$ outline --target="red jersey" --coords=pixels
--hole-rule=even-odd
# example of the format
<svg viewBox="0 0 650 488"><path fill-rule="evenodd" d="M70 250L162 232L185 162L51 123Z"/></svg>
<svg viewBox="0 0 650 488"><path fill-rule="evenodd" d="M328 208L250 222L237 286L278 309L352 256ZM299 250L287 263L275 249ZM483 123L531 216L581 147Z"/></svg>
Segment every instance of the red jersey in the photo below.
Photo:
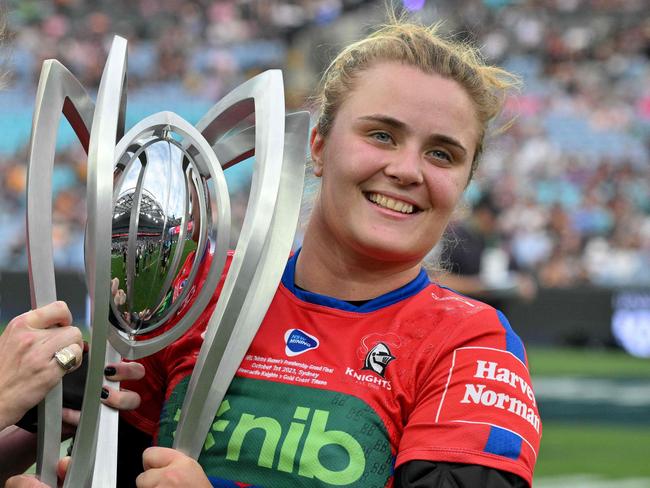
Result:
<svg viewBox="0 0 650 488"><path fill-rule="evenodd" d="M531 483L541 435L541 425L522 343L501 313L491 307L429 282L425 272L403 287L359 305L297 289L294 284L296 254L289 262L272 304L219 409L199 460L215 486L314 487L391 487L394 468L413 459L482 465L515 473ZM192 329L164 351L143 360L148 373L145 380L127 386L141 393L143 400L139 410L122 414L139 428L157 437L158 445L171 446L183 400L207 323L214 306L214 300Z"/></svg>

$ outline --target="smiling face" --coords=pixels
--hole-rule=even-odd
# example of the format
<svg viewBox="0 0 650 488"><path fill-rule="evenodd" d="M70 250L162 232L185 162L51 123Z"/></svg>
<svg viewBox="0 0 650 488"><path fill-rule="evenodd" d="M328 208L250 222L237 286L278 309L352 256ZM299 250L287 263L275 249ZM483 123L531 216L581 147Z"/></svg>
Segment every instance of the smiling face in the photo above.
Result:
<svg viewBox="0 0 650 488"><path fill-rule="evenodd" d="M312 132L311 147L315 175L322 177L321 191L310 224L318 239L340 256L397 264L403 267L419 267L420 262L439 240L468 181L471 165L479 135L479 127L471 99L457 82L434 74L428 74L415 67L396 63L380 63L357 75L354 88L343 101L326 136L319 134L316 129Z"/></svg>

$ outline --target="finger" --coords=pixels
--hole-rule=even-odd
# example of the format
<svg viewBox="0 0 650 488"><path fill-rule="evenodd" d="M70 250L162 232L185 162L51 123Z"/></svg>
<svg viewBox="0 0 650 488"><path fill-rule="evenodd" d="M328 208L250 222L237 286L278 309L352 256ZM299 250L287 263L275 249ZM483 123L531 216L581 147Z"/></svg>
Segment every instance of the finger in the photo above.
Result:
<svg viewBox="0 0 650 488"><path fill-rule="evenodd" d="M57 466L57 476L60 481L63 481L67 472L68 467L71 459L68 455L58 461Z"/></svg>
<svg viewBox="0 0 650 488"><path fill-rule="evenodd" d="M122 362L118 363L111 363L107 365L104 371L106 378L113 381L136 380L143 378L145 374L145 369L143 365L137 362Z"/></svg>
<svg viewBox="0 0 650 488"><path fill-rule="evenodd" d="M150 469L138 475L135 481L137 488L153 488L159 486L159 482L162 474L162 470L158 469Z"/></svg>
<svg viewBox="0 0 650 488"><path fill-rule="evenodd" d="M62 301L56 301L49 304L26 313L22 315L29 327L40 329L56 326L68 326L72 324L72 315L66 303Z"/></svg>
<svg viewBox="0 0 650 488"><path fill-rule="evenodd" d="M81 412L78 410L67 408L62 408L62 422L74 426L78 426Z"/></svg>
<svg viewBox="0 0 650 488"><path fill-rule="evenodd" d="M119 288L119 278L116 277L111 280L111 292L112 296L115 296Z"/></svg>
<svg viewBox="0 0 650 488"><path fill-rule="evenodd" d="M169 465L173 460L179 456L183 456L183 454L176 450L170 448L156 447L149 447L143 453L143 466L145 471L154 468L161 468Z"/></svg>
<svg viewBox="0 0 650 488"><path fill-rule="evenodd" d="M5 484L5 488L48 488L46 484L41 482L33 476L25 475L18 475L10 478Z"/></svg>
<svg viewBox="0 0 650 488"><path fill-rule="evenodd" d="M57 351L73 344L77 346L74 349L75 356L79 350L83 353L83 337L80 329L73 326L64 327L49 329L42 332L43 336L43 344L50 350ZM78 362L80 365L80 358L78 357Z"/></svg>
<svg viewBox="0 0 650 488"><path fill-rule="evenodd" d="M119 306L123 305L126 301L126 295L123 289L118 289L114 296L114 300L115 304Z"/></svg>
<svg viewBox="0 0 650 488"><path fill-rule="evenodd" d="M133 410L139 407L141 398L139 394L128 390L116 390L107 386L102 387L101 401L106 405L119 410Z"/></svg>
<svg viewBox="0 0 650 488"><path fill-rule="evenodd" d="M69 373L79 368L83 359L83 351L81 346L77 343L73 343L57 349L55 351L52 355L52 361L63 370L63 375ZM75 355L75 362L73 367L67 370L62 369L54 355L56 352L62 350L60 349L65 349Z"/></svg>

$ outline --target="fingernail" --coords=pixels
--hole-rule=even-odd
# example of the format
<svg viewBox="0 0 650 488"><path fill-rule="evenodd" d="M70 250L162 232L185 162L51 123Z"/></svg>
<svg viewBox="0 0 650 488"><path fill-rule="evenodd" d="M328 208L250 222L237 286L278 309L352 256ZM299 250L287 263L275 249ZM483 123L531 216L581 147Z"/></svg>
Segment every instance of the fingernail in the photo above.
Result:
<svg viewBox="0 0 650 488"><path fill-rule="evenodd" d="M112 376L116 374L116 368L112 366L106 366L104 370L104 375L107 376Z"/></svg>
<svg viewBox="0 0 650 488"><path fill-rule="evenodd" d="M109 391L105 388L102 388L101 393L101 398L103 399L107 399L109 395Z"/></svg>

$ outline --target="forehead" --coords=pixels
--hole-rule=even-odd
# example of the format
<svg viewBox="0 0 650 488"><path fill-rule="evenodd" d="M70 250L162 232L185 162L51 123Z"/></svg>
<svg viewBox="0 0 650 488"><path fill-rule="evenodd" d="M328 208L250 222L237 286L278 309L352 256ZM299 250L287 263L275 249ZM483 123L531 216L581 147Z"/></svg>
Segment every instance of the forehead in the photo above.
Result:
<svg viewBox="0 0 650 488"><path fill-rule="evenodd" d="M449 135L460 139L471 148L476 144L479 132L479 124L474 103L463 87L457 81L432 73L427 73L416 67L393 62L377 64L361 72L356 76L353 88L347 95L340 107L337 116L353 118L366 116L370 114L381 114L394 117L415 129Z"/></svg>

